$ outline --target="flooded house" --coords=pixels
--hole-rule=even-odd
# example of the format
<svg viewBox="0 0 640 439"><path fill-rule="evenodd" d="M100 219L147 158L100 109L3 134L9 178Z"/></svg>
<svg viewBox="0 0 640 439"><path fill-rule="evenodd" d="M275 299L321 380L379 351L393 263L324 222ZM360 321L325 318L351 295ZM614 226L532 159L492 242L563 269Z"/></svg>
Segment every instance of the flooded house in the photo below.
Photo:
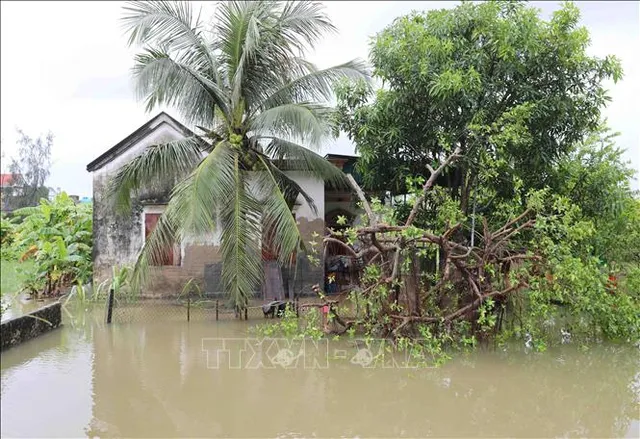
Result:
<svg viewBox="0 0 640 439"><path fill-rule="evenodd" d="M94 215L93 236L94 281L101 282L112 275L112 267L133 266L144 244L145 240L154 229L160 216L166 208L171 188L146 188L135 193L131 211L124 214L117 212L107 193L110 178L126 163L152 145L195 135L190 129L166 113L161 112L87 165L87 170L92 174ZM147 297L165 297L179 294L189 280L194 279L200 282L205 292L210 295L224 294L221 280L220 231L216 230L212 235L189 242L180 242L167 249L166 256L160 265L152 268L153 274L141 294ZM357 215L355 196L348 190L329 189L322 180L294 172L287 172L313 199L316 207L315 212L300 195L292 211L305 242L313 240L322 241L315 234L323 236L327 227L336 227L338 216L344 216L351 222ZM324 284L327 277L325 260L318 266L310 263L305 254L297 254L289 267L283 267L283 289L278 295L287 296L311 294L311 285ZM324 158L346 172L352 172L357 158L353 156L329 154ZM332 250L328 254L327 259L336 260ZM259 296L266 296L266 292L255 292Z"/></svg>

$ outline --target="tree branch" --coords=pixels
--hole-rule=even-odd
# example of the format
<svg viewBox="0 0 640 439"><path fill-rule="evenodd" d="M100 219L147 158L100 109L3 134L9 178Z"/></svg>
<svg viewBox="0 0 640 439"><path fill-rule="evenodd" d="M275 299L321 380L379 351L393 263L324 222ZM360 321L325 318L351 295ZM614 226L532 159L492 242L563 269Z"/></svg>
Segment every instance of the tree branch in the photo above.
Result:
<svg viewBox="0 0 640 439"><path fill-rule="evenodd" d="M325 248L327 243L333 243L341 245L341 246L353 255L353 257L358 257L358 255L353 248L338 239L330 237L325 237L323 240L325 244Z"/></svg>
<svg viewBox="0 0 640 439"><path fill-rule="evenodd" d="M438 177L447 166L459 158L462 150L458 145L452 154L447 157L440 165L437 169L433 170L432 166L427 166L431 174L429 178L426 182L423 187L422 193L415 203L405 224L408 227L413 223L420 207L424 201L427 193L433 185Z"/></svg>
<svg viewBox="0 0 640 439"><path fill-rule="evenodd" d="M364 193L351 174L347 174L347 178L351 186L355 191L359 198L362 203L366 213L369 218L370 225L375 227L377 224L377 220L366 197Z"/></svg>

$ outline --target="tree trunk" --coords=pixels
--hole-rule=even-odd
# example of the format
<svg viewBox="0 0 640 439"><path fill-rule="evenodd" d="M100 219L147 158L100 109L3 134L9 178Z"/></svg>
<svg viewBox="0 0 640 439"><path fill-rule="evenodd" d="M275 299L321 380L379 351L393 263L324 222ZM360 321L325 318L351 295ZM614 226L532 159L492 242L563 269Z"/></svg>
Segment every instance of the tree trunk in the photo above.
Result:
<svg viewBox="0 0 640 439"><path fill-rule="evenodd" d="M412 254L408 272L405 276L405 285L408 311L408 315L413 316L420 316L419 301L419 292L420 288L418 274L419 272L418 267L419 261L417 255Z"/></svg>
<svg viewBox="0 0 640 439"><path fill-rule="evenodd" d="M475 177L469 173L467 169L464 169L463 184L461 191L461 197L460 206L461 210L465 215L469 215L470 198L473 185L475 181Z"/></svg>
<svg viewBox="0 0 640 439"><path fill-rule="evenodd" d="M264 280L262 288L263 298L265 300L283 300L283 279L281 270L277 260L263 260L264 274Z"/></svg>
<svg viewBox="0 0 640 439"><path fill-rule="evenodd" d="M281 273L283 282L283 289L285 298L290 301L294 301L294 290L293 279L291 279L291 275L295 268L287 266L283 266L281 269Z"/></svg>

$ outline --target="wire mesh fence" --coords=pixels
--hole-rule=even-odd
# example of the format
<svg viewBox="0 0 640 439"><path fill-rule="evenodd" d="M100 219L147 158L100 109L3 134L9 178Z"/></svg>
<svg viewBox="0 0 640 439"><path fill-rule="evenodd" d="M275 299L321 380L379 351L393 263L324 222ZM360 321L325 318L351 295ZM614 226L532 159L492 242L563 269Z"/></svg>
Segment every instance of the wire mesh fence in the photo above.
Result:
<svg viewBox="0 0 640 439"><path fill-rule="evenodd" d="M107 297L105 305L105 322L110 323L127 323L204 321L251 320L275 318L281 317L287 307L295 312L297 316L304 317L308 311L315 308L307 306L320 300L316 297L302 297L289 301L264 301L260 299L254 299L250 301L247 307L238 311L233 307L229 306L226 299L196 295L183 296L176 298L148 299L142 298L120 297L110 292Z"/></svg>
<svg viewBox="0 0 640 439"><path fill-rule="evenodd" d="M154 299L144 299L118 298L110 293L106 303L105 319L109 323L125 323L161 321L165 322L174 321L209 321L232 320L252 320L278 317L279 313L283 312L286 306L289 306L298 313L300 309L300 303L310 299L278 302L270 305L258 299L251 300L247 307L238 311L228 305L225 299L208 298L199 296L192 296L176 298Z"/></svg>

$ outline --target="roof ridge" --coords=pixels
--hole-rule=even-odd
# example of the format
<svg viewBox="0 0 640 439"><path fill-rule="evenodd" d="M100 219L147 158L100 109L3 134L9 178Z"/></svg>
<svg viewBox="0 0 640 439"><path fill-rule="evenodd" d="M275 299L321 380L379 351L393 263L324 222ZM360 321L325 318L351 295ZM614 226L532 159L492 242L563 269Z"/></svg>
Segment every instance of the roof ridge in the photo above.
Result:
<svg viewBox="0 0 640 439"><path fill-rule="evenodd" d="M153 117L95 159L86 166L87 171L92 172L101 168L112 161L131 148L139 140L147 135L161 125L155 126L151 128L155 122L163 116L166 116L173 125L186 137L195 136L194 132L185 125L163 110Z"/></svg>

